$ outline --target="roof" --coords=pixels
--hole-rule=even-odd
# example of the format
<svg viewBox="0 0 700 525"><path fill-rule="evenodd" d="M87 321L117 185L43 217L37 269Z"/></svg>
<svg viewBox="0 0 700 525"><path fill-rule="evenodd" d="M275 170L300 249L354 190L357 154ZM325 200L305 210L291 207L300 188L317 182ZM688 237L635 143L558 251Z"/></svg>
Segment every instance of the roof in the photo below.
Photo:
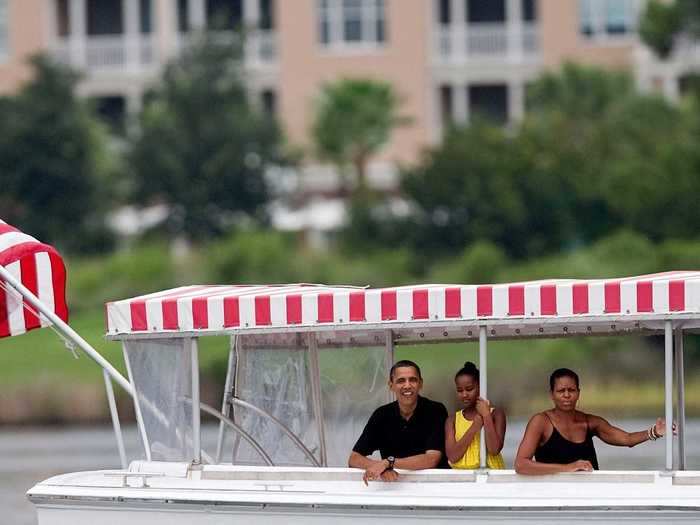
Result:
<svg viewBox="0 0 700 525"><path fill-rule="evenodd" d="M588 323L630 322L671 318L700 318L700 271L677 271L623 278L580 280L551 280L485 285L457 285L427 284L375 289L307 284L188 286L109 303L106 308L108 336L197 333L269 333L294 331L413 328L426 329L431 327L495 325L515 327L574 323L579 326Z"/></svg>
<svg viewBox="0 0 700 525"><path fill-rule="evenodd" d="M2 266L62 319L67 322L68 312L65 297L66 272L62 258L55 249L22 232L0 220L0 266ZM0 338L22 334L35 328L49 325L48 321L39 317L14 289L10 289L0 277Z"/></svg>

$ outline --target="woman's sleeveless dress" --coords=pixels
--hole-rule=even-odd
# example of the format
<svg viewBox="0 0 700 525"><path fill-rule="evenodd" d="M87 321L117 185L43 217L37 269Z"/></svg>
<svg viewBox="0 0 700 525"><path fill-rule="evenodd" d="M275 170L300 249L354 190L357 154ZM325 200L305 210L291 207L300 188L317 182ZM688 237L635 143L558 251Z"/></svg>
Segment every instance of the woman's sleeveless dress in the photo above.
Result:
<svg viewBox="0 0 700 525"><path fill-rule="evenodd" d="M549 416L545 413L551 424L553 429L552 433L548 440L543 444L537 447L535 454L535 459L537 462L555 464L568 464L578 460L588 460L596 471L599 469L596 453L592 438L594 434L587 426L586 436L583 442L578 443L570 441L563 437L559 432Z"/></svg>
<svg viewBox="0 0 700 525"><path fill-rule="evenodd" d="M450 463L450 466L455 469L476 469L480 467L480 432L474 436L465 453L456 463ZM473 421L466 420L461 410L456 413L455 420L455 439L460 440L473 424ZM501 454L489 454L487 456L487 464L488 468L497 469L505 469L505 464Z"/></svg>

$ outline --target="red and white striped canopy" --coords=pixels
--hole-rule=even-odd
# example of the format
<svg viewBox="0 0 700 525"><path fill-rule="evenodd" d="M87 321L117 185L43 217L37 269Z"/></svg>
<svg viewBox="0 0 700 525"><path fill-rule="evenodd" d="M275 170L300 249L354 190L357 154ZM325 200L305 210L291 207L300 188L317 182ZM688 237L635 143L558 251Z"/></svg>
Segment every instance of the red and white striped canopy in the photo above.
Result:
<svg viewBox="0 0 700 525"><path fill-rule="evenodd" d="M62 319L67 322L68 310L65 297L66 273L62 258L54 248L41 242L0 220L0 265L2 266ZM30 330L50 324L44 318L37 315L34 311L11 286L0 278L0 338L22 334Z"/></svg>
<svg viewBox="0 0 700 525"><path fill-rule="evenodd" d="M562 319L617 318L630 320L657 315L700 314L700 272L683 271L624 278L585 280L547 280L519 283L487 285L421 285L376 289L299 284L256 286L188 286L107 304L108 334L170 334L180 332L230 331L235 332L270 332L309 327L342 329L398 325L428 327L458 321L469 323L498 320L518 320L524 322Z"/></svg>

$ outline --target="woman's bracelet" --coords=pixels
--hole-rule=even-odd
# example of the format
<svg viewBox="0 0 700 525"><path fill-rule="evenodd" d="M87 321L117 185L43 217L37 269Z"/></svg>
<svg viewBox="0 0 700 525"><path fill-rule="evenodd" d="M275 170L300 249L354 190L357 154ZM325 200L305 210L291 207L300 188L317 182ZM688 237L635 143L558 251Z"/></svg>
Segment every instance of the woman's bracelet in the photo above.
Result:
<svg viewBox="0 0 700 525"><path fill-rule="evenodd" d="M658 435L656 431L656 426L654 423L647 431L648 440L655 441L660 437L663 437L659 435Z"/></svg>

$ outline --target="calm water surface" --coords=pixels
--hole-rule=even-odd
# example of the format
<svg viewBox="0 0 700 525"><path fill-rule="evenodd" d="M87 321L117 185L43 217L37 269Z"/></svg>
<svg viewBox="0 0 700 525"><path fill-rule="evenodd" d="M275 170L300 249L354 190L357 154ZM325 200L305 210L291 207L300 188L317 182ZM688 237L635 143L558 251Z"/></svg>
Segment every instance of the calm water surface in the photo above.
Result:
<svg viewBox="0 0 700 525"><path fill-rule="evenodd" d="M0 432L0 508L2 512L1 523L9 525L36 525L36 520L33 508L24 493L36 483L53 475L72 471L119 468L119 459L114 436L110 427L101 428L4 430ZM665 449L663 439L653 443L646 443L632 449L607 446L595 440L601 467L608 469L663 469ZM688 420L686 442L688 468L700 470L700 419ZM504 453L506 464L510 467L524 427L524 421L509 422ZM133 428L126 428L125 435L128 456L133 458L139 455L137 436ZM626 430L638 430L648 427L652 420L628 420L614 422ZM215 449L216 427L207 427L202 435L205 450L211 451Z"/></svg>

